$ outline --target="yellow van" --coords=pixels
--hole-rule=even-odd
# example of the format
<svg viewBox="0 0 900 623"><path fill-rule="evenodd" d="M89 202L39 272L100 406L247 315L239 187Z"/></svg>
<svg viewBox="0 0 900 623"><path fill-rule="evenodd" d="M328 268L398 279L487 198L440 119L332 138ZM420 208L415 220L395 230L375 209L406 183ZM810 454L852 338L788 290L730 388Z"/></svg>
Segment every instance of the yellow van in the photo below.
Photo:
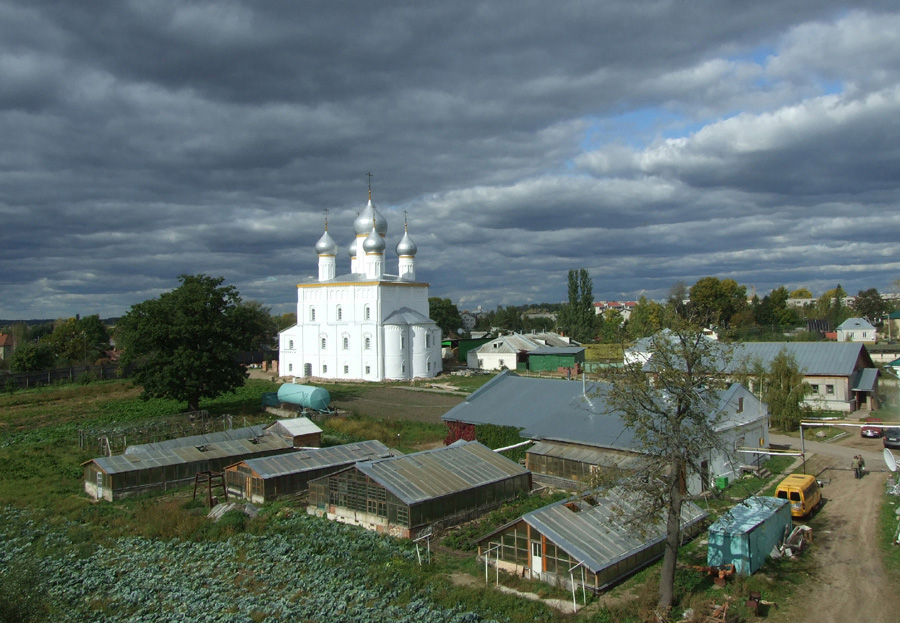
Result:
<svg viewBox="0 0 900 623"><path fill-rule="evenodd" d="M822 500L821 491L814 476L805 474L792 474L787 477L777 486L776 497L789 500L791 504L791 513L793 517L805 517L814 509L819 506Z"/></svg>

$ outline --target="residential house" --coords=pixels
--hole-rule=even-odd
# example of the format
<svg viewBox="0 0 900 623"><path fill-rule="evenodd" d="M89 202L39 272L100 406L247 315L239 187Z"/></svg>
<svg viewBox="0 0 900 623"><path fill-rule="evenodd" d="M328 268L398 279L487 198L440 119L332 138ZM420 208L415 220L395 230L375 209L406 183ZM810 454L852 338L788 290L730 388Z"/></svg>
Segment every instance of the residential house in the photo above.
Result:
<svg viewBox="0 0 900 623"><path fill-rule="evenodd" d="M555 333L545 332L527 334L521 334L517 333L498 337L474 349L467 351L467 366L474 369L490 370L517 369L520 364L527 368L529 352L543 347L564 348L581 345L579 343Z"/></svg>
<svg viewBox="0 0 900 623"><path fill-rule="evenodd" d="M536 474L581 481L588 480L593 473L606 467L617 467L637 471L646 456L632 430L625 425L620 415L607 406L606 396L616 389L610 384L540 378L521 377L511 372L502 372L441 417L451 431L448 439L475 439L477 425L489 424L519 428L522 439L538 442L526 452L526 467ZM741 452L739 448L768 448L768 409L744 387L736 383L725 391L707 393L710 417L716 419L721 442L719 449L709 449L696 459L700 465L701 473L689 474L687 484L689 491L696 493L709 489L716 477L733 478L741 474L744 467L758 465L759 455L748 452Z"/></svg>
<svg viewBox="0 0 900 623"><path fill-rule="evenodd" d="M768 371L773 359L783 350L792 356L812 391L805 397L805 404L816 410L848 412L878 409L877 382L879 372L864 344L857 342L759 342L737 343L728 346L732 350L727 370L731 374L743 374L758 364ZM752 391L758 391L761 384L751 376L749 384Z"/></svg>
<svg viewBox="0 0 900 623"><path fill-rule="evenodd" d="M398 457L359 462L340 471L309 482L308 513L403 538L416 538L436 526L445 527L466 521L531 490L531 473L523 467L477 442L459 441L449 446Z"/></svg>
<svg viewBox="0 0 900 623"><path fill-rule="evenodd" d="M876 328L864 318L849 318L838 326L836 330L838 342L860 342L873 344L877 341Z"/></svg>
<svg viewBox="0 0 900 623"><path fill-rule="evenodd" d="M8 334L0 333L0 360L8 359L12 354L14 346L14 342L12 336Z"/></svg>

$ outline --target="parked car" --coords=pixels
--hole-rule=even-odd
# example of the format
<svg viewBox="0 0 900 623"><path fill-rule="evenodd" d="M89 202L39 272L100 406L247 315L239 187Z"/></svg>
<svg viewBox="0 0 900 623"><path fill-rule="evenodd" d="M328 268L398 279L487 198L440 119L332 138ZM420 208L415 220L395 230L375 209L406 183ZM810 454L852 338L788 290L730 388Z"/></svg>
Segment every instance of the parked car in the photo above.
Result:
<svg viewBox="0 0 900 623"><path fill-rule="evenodd" d="M882 420L875 417L867 417L865 421L867 425L861 427L860 431L861 437L876 438L882 437L884 430L880 425L882 424Z"/></svg>
<svg viewBox="0 0 900 623"><path fill-rule="evenodd" d="M884 430L882 441L885 448L900 448L900 428L888 428Z"/></svg>

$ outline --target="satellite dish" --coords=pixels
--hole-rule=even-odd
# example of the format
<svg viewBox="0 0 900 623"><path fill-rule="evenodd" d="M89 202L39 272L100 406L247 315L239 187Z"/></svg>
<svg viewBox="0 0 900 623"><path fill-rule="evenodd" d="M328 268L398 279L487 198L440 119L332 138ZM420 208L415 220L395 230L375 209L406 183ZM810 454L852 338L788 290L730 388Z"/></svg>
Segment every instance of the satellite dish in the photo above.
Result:
<svg viewBox="0 0 900 623"><path fill-rule="evenodd" d="M883 454L884 460L888 468L891 472L895 472L898 470L898 466L897 462L889 448L884 448Z"/></svg>

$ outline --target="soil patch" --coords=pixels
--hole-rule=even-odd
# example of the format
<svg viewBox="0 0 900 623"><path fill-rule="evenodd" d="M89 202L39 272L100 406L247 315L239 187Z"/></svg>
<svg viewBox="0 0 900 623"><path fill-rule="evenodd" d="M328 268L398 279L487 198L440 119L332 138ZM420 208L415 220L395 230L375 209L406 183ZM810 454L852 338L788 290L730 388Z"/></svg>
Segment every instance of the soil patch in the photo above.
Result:
<svg viewBox="0 0 900 623"><path fill-rule="evenodd" d="M440 392L410 391L404 388L370 385L359 395L333 400L331 405L342 411L355 412L366 416L385 419L403 419L433 423L440 423L442 415L464 400L466 396Z"/></svg>

